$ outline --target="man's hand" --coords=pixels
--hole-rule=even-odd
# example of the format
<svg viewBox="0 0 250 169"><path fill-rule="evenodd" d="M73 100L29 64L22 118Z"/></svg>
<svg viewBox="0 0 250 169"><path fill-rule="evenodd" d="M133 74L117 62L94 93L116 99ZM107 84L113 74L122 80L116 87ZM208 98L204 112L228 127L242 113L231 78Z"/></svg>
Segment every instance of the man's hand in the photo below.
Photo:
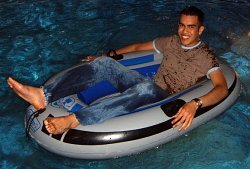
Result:
<svg viewBox="0 0 250 169"><path fill-rule="evenodd" d="M96 56L89 55L91 56L88 56L83 59L80 60L83 62L90 62L96 59Z"/></svg>
<svg viewBox="0 0 250 169"><path fill-rule="evenodd" d="M180 108L177 114L173 116L173 120L172 121L173 127L176 127L180 125L182 126L177 130L182 131L180 130L185 130L189 127L190 127L194 118L197 108L197 106L195 102L193 101L191 101L187 103Z"/></svg>
<svg viewBox="0 0 250 169"><path fill-rule="evenodd" d="M214 87L211 91L204 95L199 98L201 98L203 103L202 107L204 107L216 104L228 95L228 89L226 81L222 71L220 70L215 70L209 74L210 77ZM174 116L172 121L173 127L176 127L180 125L179 131L181 130L185 130L189 127L191 126L192 122L198 108L196 103L193 100L187 103L179 109L178 113Z"/></svg>

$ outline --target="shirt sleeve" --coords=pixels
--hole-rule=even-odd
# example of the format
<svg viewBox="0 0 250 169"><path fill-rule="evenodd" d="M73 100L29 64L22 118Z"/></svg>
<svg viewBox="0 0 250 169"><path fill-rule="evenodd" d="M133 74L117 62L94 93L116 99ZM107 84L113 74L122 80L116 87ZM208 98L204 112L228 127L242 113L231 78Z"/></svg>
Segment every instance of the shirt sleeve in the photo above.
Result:
<svg viewBox="0 0 250 169"><path fill-rule="evenodd" d="M209 80L210 78L209 74L213 72L213 71L220 70L220 68L219 63L214 53L211 49L207 49L207 56L204 58L207 58L203 60L203 63L204 67L207 67L207 71L208 70L206 74L206 75Z"/></svg>
<svg viewBox="0 0 250 169"><path fill-rule="evenodd" d="M166 37L160 37L153 40L153 46L156 52L160 54L165 52L164 51L164 50L167 51L165 50L173 40L174 37L172 36L168 36L170 37L164 36Z"/></svg>
<svg viewBox="0 0 250 169"><path fill-rule="evenodd" d="M153 45L154 49L157 53L161 54L161 53L157 48L155 42L156 44L156 39L153 40Z"/></svg>
<svg viewBox="0 0 250 169"><path fill-rule="evenodd" d="M210 78L209 74L213 72L213 71L220 70L222 69L219 67L214 67L210 69L209 69L206 75L209 80Z"/></svg>

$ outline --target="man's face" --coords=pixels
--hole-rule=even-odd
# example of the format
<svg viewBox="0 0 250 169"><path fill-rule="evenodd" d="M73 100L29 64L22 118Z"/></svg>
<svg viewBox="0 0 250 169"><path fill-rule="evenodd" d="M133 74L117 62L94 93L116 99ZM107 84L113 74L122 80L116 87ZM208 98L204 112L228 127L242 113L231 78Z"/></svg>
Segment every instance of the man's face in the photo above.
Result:
<svg viewBox="0 0 250 169"><path fill-rule="evenodd" d="M193 46L199 42L199 35L201 35L204 30L204 26L199 26L199 24L198 17L196 16L185 15L181 15L180 18L178 30L178 34L180 38L182 45L190 47L191 46Z"/></svg>

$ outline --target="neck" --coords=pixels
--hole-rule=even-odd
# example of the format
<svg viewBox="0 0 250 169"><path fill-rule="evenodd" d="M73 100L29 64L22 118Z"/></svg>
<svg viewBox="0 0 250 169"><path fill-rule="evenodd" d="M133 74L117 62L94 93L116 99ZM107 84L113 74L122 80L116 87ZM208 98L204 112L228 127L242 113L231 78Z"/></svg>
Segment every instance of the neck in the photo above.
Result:
<svg viewBox="0 0 250 169"><path fill-rule="evenodd" d="M181 45L181 48L186 49L192 49L200 45L201 43L201 41L197 42L195 45L191 46L187 46Z"/></svg>

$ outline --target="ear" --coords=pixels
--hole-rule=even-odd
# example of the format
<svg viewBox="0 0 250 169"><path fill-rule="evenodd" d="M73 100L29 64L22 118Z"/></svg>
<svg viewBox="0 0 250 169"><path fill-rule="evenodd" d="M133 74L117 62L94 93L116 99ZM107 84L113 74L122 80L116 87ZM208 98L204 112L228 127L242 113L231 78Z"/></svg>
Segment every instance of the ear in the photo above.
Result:
<svg viewBox="0 0 250 169"><path fill-rule="evenodd" d="M201 35L205 29L205 27L204 26L200 26L199 29L199 35Z"/></svg>

